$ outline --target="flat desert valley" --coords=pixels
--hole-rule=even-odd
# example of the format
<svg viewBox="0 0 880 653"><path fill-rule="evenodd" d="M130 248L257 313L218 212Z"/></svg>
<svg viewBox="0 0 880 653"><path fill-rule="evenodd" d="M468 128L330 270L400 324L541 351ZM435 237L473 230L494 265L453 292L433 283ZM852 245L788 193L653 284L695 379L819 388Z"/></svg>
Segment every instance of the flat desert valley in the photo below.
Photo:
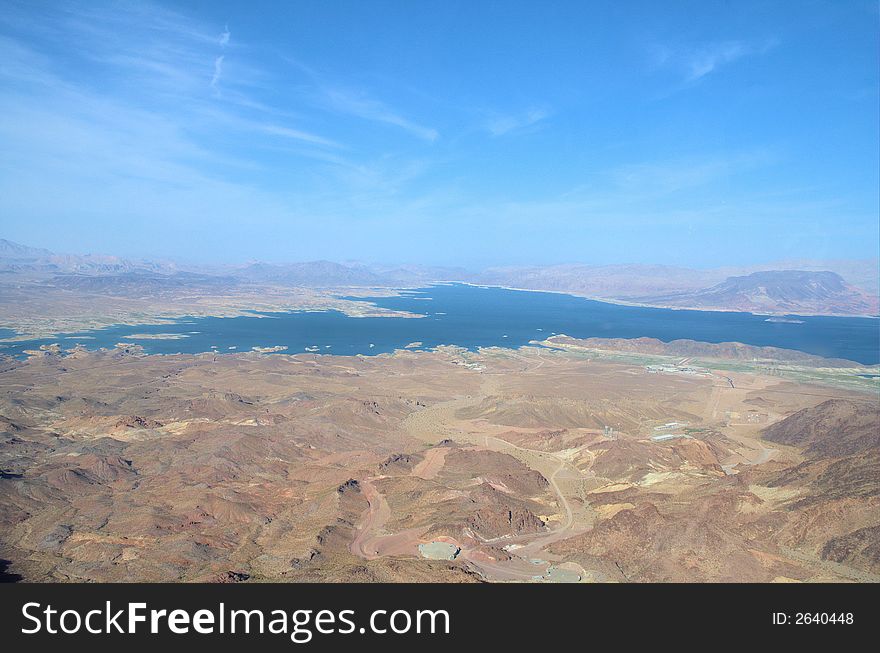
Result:
<svg viewBox="0 0 880 653"><path fill-rule="evenodd" d="M414 581L437 582L880 581L880 423L876 382L822 358L774 362L763 350L695 344L695 356L656 341L581 340L558 338L520 348L405 350L374 356L240 353L148 356L134 343L103 350L37 351L24 360L5 358L0 373L0 491L0 552L9 575L29 581Z"/></svg>

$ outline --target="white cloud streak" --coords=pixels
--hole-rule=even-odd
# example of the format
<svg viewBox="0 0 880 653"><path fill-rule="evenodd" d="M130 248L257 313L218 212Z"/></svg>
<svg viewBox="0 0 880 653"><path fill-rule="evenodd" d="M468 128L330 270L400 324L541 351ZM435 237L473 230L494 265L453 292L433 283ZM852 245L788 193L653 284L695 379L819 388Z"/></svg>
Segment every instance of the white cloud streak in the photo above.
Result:
<svg viewBox="0 0 880 653"><path fill-rule="evenodd" d="M253 66L236 48L204 35L218 32L161 9L155 15L138 5L129 13L114 6L101 13L88 3L80 14L74 10L54 13L51 20L33 21L30 16L0 15L0 144L0 213L25 229L49 231L61 237L85 241L101 232L113 234L123 222L128 236L118 242L140 242L157 253L173 255L174 238L158 237L165 231L186 235L178 249L196 233L221 243L227 225L248 224L257 230L320 234L326 224L382 217L411 204L400 196L428 167L424 160L361 150L308 129L311 124L327 127L332 113L345 113L394 125L430 142L437 133L407 119L384 104L363 95L348 104L340 94L337 107L313 107L301 91L275 92L285 84L284 70Z"/></svg>
<svg viewBox="0 0 880 653"><path fill-rule="evenodd" d="M214 68L213 73L210 84L212 88L216 90L221 78L222 74L223 60L224 62L225 55L220 55L214 59Z"/></svg>
<svg viewBox="0 0 880 653"><path fill-rule="evenodd" d="M693 84L714 73L726 66L748 57L762 55L776 47L779 42L775 39L769 39L762 42L749 42L741 40L731 40L701 44L702 45L673 47L667 46L655 47L652 52L653 66L657 68L669 68L679 72L684 84Z"/></svg>
<svg viewBox="0 0 880 653"><path fill-rule="evenodd" d="M255 127L264 133L324 146L336 148L341 147L339 143L307 132L287 127L272 124L258 123Z"/></svg>
<svg viewBox="0 0 880 653"><path fill-rule="evenodd" d="M423 126L400 115L383 103L370 97L363 93L354 92L340 87L323 87L320 91L319 100L335 111L368 120L393 125L413 134L421 139L432 142L439 138L439 133L436 129Z"/></svg>
<svg viewBox="0 0 880 653"><path fill-rule="evenodd" d="M538 124L548 118L551 114L548 110L540 108L532 108L521 114L515 115L497 115L492 117L487 123L486 128L492 136L501 136L513 132L521 131Z"/></svg>

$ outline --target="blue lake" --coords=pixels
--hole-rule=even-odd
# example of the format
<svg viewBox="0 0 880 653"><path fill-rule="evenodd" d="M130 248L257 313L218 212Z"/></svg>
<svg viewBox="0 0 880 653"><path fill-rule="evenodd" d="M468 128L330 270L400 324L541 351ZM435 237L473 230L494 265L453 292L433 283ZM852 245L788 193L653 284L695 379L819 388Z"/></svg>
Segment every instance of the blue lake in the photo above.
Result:
<svg viewBox="0 0 880 653"><path fill-rule="evenodd" d="M395 297L369 298L377 306L421 314L423 318L352 318L335 311L316 312L260 313L261 317L208 318L184 318L167 325L124 325L24 342L0 343L0 354L21 355L23 350L58 341L65 349L78 343L92 349L128 342L142 345L148 353L181 353L250 351L252 347L287 346L285 353L301 353L309 350L330 354L375 354L392 351L418 341L422 350L449 343L471 349L491 346L518 347L560 332L575 337L632 338L646 336L662 340L689 339L714 343L732 341L753 345L780 347L868 364L880 363L880 318L798 317L799 323L766 321L767 317L745 313L670 310L615 305L556 293L529 292L451 284L431 286ZM123 339L128 334L179 333L188 337L176 340Z"/></svg>

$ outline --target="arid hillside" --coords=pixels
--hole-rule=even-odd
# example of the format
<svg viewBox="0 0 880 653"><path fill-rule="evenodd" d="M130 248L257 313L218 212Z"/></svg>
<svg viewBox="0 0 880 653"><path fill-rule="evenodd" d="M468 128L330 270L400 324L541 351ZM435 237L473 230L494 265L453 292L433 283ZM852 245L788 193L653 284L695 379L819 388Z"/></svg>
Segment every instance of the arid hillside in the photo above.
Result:
<svg viewBox="0 0 880 653"><path fill-rule="evenodd" d="M106 351L43 352L24 361L4 360L0 372L0 554L10 578L62 581L458 581L621 582L670 581L879 580L876 542L880 519L876 393L823 383L802 383L757 365L736 370L639 362L634 353L572 348L487 349L477 354L452 347L371 357L245 354L145 356L130 347ZM847 375L847 369L822 368L822 374Z"/></svg>
<svg viewBox="0 0 880 653"><path fill-rule="evenodd" d="M654 295L639 297L635 301L661 306L701 309L730 310L763 313L824 314L861 315L877 315L880 308L877 296L847 283L840 275L829 271L778 270L752 273L744 276L733 276L718 284L702 289L665 295Z"/></svg>

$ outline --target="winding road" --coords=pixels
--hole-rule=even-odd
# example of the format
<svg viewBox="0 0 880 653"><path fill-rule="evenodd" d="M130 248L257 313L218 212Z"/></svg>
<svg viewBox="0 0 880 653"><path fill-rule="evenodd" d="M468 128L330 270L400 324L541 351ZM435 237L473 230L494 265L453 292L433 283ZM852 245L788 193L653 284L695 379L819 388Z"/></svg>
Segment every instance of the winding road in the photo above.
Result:
<svg viewBox="0 0 880 653"><path fill-rule="evenodd" d="M462 397L439 403L410 414L401 424L409 435L428 444L435 444L442 439L449 438L461 443L472 444L511 455L546 478L557 498L557 503L564 515L562 523L549 531L496 538L484 541L488 543L506 540L518 546L511 553L526 562L547 546L573 534L574 513L570 503L558 481L561 474L567 472L580 479L588 478L591 472L578 469L562 456L550 452L523 447L489 434L473 434L449 424L456 421L456 411L479 405L484 397L496 395L497 380L487 374L482 393L478 396ZM532 579L535 574L535 566L512 565L469 556L466 550L461 554L481 569L512 579ZM431 449L417 469L434 473L439 449ZM365 528L377 528L375 521L363 524ZM365 535L358 542L367 541Z"/></svg>

